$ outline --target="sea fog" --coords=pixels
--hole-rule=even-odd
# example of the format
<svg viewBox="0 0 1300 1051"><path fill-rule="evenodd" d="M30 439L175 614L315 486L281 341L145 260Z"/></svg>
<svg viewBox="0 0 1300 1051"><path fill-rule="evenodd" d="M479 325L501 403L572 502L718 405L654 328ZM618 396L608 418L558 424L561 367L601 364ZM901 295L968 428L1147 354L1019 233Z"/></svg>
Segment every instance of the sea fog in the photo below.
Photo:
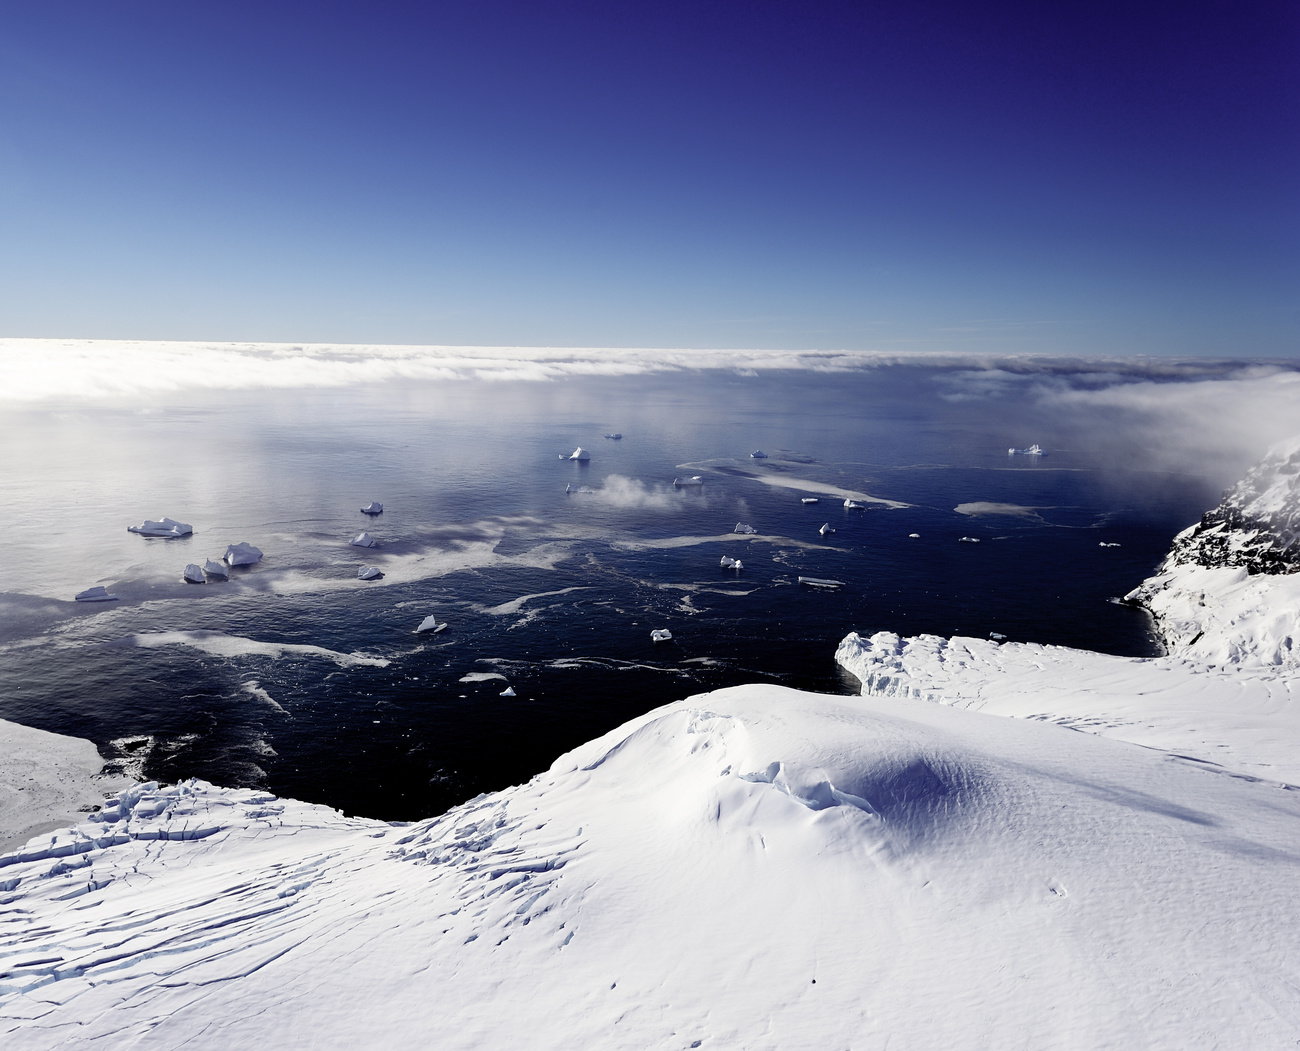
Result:
<svg viewBox="0 0 1300 1051"><path fill-rule="evenodd" d="M197 350L116 387L41 389L3 405L3 495L10 514L0 598L0 717L92 739L117 765L150 778L255 786L372 817L412 820L536 774L562 752L658 704L715 687L762 680L840 694L856 688L831 659L847 631L991 635L1140 656L1158 652L1146 615L1114 601L1148 575L1168 546L1294 419L1296 372L1269 364L802 359L720 356L707 368L684 368L677 357L642 367L548 369L351 369L295 387L292 374L221 385ZM243 540L266 556L225 583L184 584L181 572ZM165 514L195 527L184 540L142 539L125 528ZM98 583L118 601L79 605L71 596ZM253 368L277 356L224 347ZM449 625L436 636L414 633L429 614ZM841 581L840 587L800 586L799 576ZM358 581L359 566L378 566L383 580ZM167 373L180 359L202 383ZM358 510L373 499L385 506L375 519ZM364 529L379 546L349 545ZM665 627L673 641L653 643L649 632ZM1008 454L1038 444L1046 455Z"/></svg>

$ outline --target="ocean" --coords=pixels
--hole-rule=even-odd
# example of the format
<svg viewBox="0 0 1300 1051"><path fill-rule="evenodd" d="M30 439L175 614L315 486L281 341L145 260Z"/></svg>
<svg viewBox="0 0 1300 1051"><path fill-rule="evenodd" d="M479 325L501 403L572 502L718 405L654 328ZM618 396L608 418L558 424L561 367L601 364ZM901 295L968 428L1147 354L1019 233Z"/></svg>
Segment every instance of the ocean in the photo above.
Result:
<svg viewBox="0 0 1300 1051"><path fill-rule="evenodd" d="M717 687L759 681L842 695L857 690L832 657L847 632L995 636L1143 657L1159 651L1146 614L1116 601L1153 570L1176 532L1213 505L1242 464L1201 472L1173 468L1119 419L1066 411L1025 384L1002 385L994 397L968 369L894 365L857 371L672 369L642 375L404 381L302 389L154 393L147 399L44 403L5 409L3 495L11 523L0 563L0 717L94 741L113 765L151 779L251 786L389 821L421 818L541 772L562 752L660 704ZM265 556L224 583L184 584L181 572L239 542L253 543ZM144 539L125 527L165 515L194 525L192 537ZM73 603L73 594L100 583L120 597L115 603ZM437 635L414 632L428 615L449 626ZM358 581L359 566L378 566L383 580ZM373 549L349 545L364 530L378 541ZM800 585L800 576L841 582L835 587ZM372 500L383 502L382 516L359 513ZM723 555L743 561L740 572L720 566ZM1009 454L1038 443L1047 455ZM844 507L845 491L866 506Z"/></svg>

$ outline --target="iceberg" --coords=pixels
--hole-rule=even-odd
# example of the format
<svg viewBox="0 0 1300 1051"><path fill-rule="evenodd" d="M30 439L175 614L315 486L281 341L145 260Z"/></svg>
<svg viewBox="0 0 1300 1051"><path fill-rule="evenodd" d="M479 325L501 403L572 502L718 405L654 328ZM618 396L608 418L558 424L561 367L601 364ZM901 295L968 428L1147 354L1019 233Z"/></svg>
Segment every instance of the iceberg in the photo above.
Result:
<svg viewBox="0 0 1300 1051"><path fill-rule="evenodd" d="M197 584L202 584L206 582L203 570L198 564L191 563L186 565L183 572L183 580L188 583Z"/></svg>
<svg viewBox="0 0 1300 1051"><path fill-rule="evenodd" d="M508 686L507 688L500 692L499 696L504 697L516 697L516 692L513 688Z"/></svg>
<svg viewBox="0 0 1300 1051"><path fill-rule="evenodd" d="M799 576L798 584L826 588L837 588L843 586L843 582L833 579Z"/></svg>
<svg viewBox="0 0 1300 1051"><path fill-rule="evenodd" d="M741 523L737 523L732 532L736 534L753 535L758 533L757 529L751 525Z"/></svg>
<svg viewBox="0 0 1300 1051"><path fill-rule="evenodd" d="M423 620L415 630L416 633L438 633L446 629L448 625L447 622L438 622L435 615L430 615Z"/></svg>
<svg viewBox="0 0 1300 1051"><path fill-rule="evenodd" d="M383 572L376 567L371 567L363 566L358 569L357 578L363 581L368 581L382 579L384 576Z"/></svg>
<svg viewBox="0 0 1300 1051"><path fill-rule="evenodd" d="M656 643L667 641L671 641L673 637L670 630L666 629L652 629L651 636L652 641Z"/></svg>
<svg viewBox="0 0 1300 1051"><path fill-rule="evenodd" d="M570 485L566 485L565 494L577 494L586 495L596 493L593 488L586 486L574 486Z"/></svg>
<svg viewBox="0 0 1300 1051"><path fill-rule="evenodd" d="M148 537L161 538L178 538L193 534L193 529L191 525L174 520L167 516L157 521L147 520L140 525L127 527L127 531Z"/></svg>
<svg viewBox="0 0 1300 1051"><path fill-rule="evenodd" d="M110 601L117 600L118 596L109 593L105 587L101 586L95 586L76 594L75 601L84 602L89 602Z"/></svg>
<svg viewBox="0 0 1300 1051"><path fill-rule="evenodd" d="M743 564L740 560L724 555L720 561L721 568L732 569L739 572L743 569Z"/></svg>
<svg viewBox="0 0 1300 1051"><path fill-rule="evenodd" d="M1038 444L1034 444L1026 448L1018 449L1013 447L1008 449L1008 455L1044 456L1047 452Z"/></svg>
<svg viewBox="0 0 1300 1051"><path fill-rule="evenodd" d="M867 505L850 498L846 498L842 506L846 509L864 509Z"/></svg>
<svg viewBox="0 0 1300 1051"><path fill-rule="evenodd" d="M750 453L751 458L760 459L768 458L768 455L764 452L760 450L756 450Z"/></svg>
<svg viewBox="0 0 1300 1051"><path fill-rule="evenodd" d="M819 503L819 499L815 497L806 497L801 499L801 504L808 505L815 504Z"/></svg>
<svg viewBox="0 0 1300 1051"><path fill-rule="evenodd" d="M383 513L383 504L376 501L372 501L360 509L361 513L373 516L378 515Z"/></svg>
<svg viewBox="0 0 1300 1051"><path fill-rule="evenodd" d="M579 447L567 458L572 461L585 462L590 461L590 453L581 447Z"/></svg>
<svg viewBox="0 0 1300 1051"><path fill-rule="evenodd" d="M825 523L817 530L822 537L832 534L836 532L835 528L830 527L829 523Z"/></svg>
<svg viewBox="0 0 1300 1051"><path fill-rule="evenodd" d="M603 436L607 439L614 440L621 440L623 436L621 433L608 433Z"/></svg>
<svg viewBox="0 0 1300 1051"><path fill-rule="evenodd" d="M981 539L967 536L963 536L958 538L958 542L973 543L979 543Z"/></svg>
<svg viewBox="0 0 1300 1051"><path fill-rule="evenodd" d="M919 538L921 534L917 533L914 532L909 534L909 538Z"/></svg>
<svg viewBox="0 0 1300 1051"><path fill-rule="evenodd" d="M214 579L224 580L228 580L229 576L229 570L227 566L221 562L207 559L203 565L202 570L206 577Z"/></svg>
<svg viewBox="0 0 1300 1051"><path fill-rule="evenodd" d="M1099 547L1106 548L1117 548L1121 546L1121 544L1117 542L1103 542L1105 541L1099 543Z"/></svg>
<svg viewBox="0 0 1300 1051"><path fill-rule="evenodd" d="M229 545L224 557L225 561L231 566L240 566L256 564L263 558L263 552L250 544L243 542Z"/></svg>
<svg viewBox="0 0 1300 1051"><path fill-rule="evenodd" d="M377 541L366 532L362 532L348 542L353 546L368 548L376 547Z"/></svg>
<svg viewBox="0 0 1300 1051"><path fill-rule="evenodd" d="M703 483L702 476L697 475L684 478L674 478L673 484L675 488L702 487Z"/></svg>

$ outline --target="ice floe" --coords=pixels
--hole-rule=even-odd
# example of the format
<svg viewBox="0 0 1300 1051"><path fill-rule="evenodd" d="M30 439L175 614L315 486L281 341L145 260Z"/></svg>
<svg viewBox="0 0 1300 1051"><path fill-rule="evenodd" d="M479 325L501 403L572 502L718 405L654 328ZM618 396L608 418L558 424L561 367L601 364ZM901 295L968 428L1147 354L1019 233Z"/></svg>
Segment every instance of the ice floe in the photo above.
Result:
<svg viewBox="0 0 1300 1051"><path fill-rule="evenodd" d="M383 504L377 501L372 501L360 509L361 513L373 516L378 515L383 513Z"/></svg>
<svg viewBox="0 0 1300 1051"><path fill-rule="evenodd" d="M844 586L844 582L832 579L807 576L800 576L797 578L800 585L804 585L822 588L838 588Z"/></svg>
<svg viewBox="0 0 1300 1051"><path fill-rule="evenodd" d="M349 541L350 545L365 548L371 548L377 546L377 541L367 532L363 531Z"/></svg>
<svg viewBox="0 0 1300 1051"><path fill-rule="evenodd" d="M90 602L113 601L118 599L117 595L109 593L104 586L93 586L75 595L75 601L84 602Z"/></svg>
<svg viewBox="0 0 1300 1051"><path fill-rule="evenodd" d="M971 543L979 543L981 538L976 538L967 536L963 536L958 538L958 542Z"/></svg>
<svg viewBox="0 0 1300 1051"><path fill-rule="evenodd" d="M623 436L621 433L614 432L616 433L605 433L604 438L612 440L621 440Z"/></svg>
<svg viewBox="0 0 1300 1051"><path fill-rule="evenodd" d="M758 459L763 459L767 458L768 454L760 450L756 450L750 453L751 458Z"/></svg>
<svg viewBox="0 0 1300 1051"><path fill-rule="evenodd" d="M207 559L203 565L202 570L206 578L220 580L228 580L229 576L229 569L227 565L219 561Z"/></svg>
<svg viewBox="0 0 1300 1051"><path fill-rule="evenodd" d="M1022 449L1012 447L1008 449L1008 455L1045 456L1046 452L1039 444L1034 444L1030 446Z"/></svg>
<svg viewBox="0 0 1300 1051"><path fill-rule="evenodd" d="M202 567L197 564L192 563L186 565L183 572L183 580L188 583L197 584L204 584L206 580Z"/></svg>
<svg viewBox="0 0 1300 1051"><path fill-rule="evenodd" d="M660 642L671 641L673 637L671 631L666 629L654 629L651 633L651 640L657 643Z"/></svg>
<svg viewBox="0 0 1300 1051"><path fill-rule="evenodd" d="M127 526L127 531L148 537L157 538L177 538L192 535L193 529L191 525L177 521L168 517L164 517L158 521L146 520L140 526Z"/></svg>
<svg viewBox="0 0 1300 1051"><path fill-rule="evenodd" d="M261 561L263 554L261 550L246 542L241 542L228 546L225 554L224 559L230 566L242 566L255 564Z"/></svg>
<svg viewBox="0 0 1300 1051"><path fill-rule="evenodd" d="M920 534L914 532L909 534L909 538L920 538Z"/></svg>
<svg viewBox="0 0 1300 1051"><path fill-rule="evenodd" d="M805 497L801 499L801 504L808 505L819 504L819 498L813 497Z"/></svg>
<svg viewBox="0 0 1300 1051"><path fill-rule="evenodd" d="M358 569L357 578L363 581L370 581L382 579L385 575L378 567L368 566L363 566Z"/></svg>
<svg viewBox="0 0 1300 1051"><path fill-rule="evenodd" d="M863 509L867 506L866 504L851 498L846 498L843 502L843 507L846 509Z"/></svg>

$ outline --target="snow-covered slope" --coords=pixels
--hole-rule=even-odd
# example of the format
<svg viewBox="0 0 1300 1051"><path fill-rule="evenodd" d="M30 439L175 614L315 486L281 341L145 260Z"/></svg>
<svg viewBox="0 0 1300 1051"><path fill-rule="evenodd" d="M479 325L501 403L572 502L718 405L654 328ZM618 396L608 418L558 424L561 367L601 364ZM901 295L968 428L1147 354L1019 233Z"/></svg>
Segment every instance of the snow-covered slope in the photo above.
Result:
<svg viewBox="0 0 1300 1051"><path fill-rule="evenodd" d="M570 753L529 784L475 800L437 819L406 827L343 818L328 809L195 783L133 791L106 819L31 845L0 870L5 936L0 980L0 1040L7 1049L67 1047L816 1048L851 1047L1284 1047L1300 1029L1300 898L1294 892L1300 793L1228 776L1167 755L1026 720L996 719L922 701L814 696L769 685L730 689L666 706Z"/></svg>

